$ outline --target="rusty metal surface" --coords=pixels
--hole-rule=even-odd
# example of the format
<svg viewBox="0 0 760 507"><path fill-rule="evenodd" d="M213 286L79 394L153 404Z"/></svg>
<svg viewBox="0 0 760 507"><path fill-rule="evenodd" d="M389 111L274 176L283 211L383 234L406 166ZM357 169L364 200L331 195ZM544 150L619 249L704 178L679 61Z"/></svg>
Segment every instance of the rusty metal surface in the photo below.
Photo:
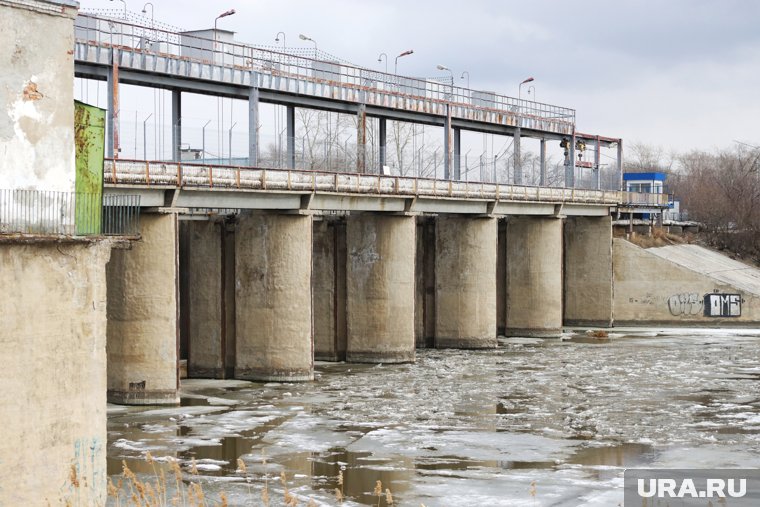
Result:
<svg viewBox="0 0 760 507"><path fill-rule="evenodd" d="M390 196L505 201L568 203L582 203L606 205L615 205L622 202L622 193L618 191L523 186L480 182L472 182L378 175L240 167L107 159L104 166L105 183L111 186L166 187L218 190L245 190L287 192L310 192Z"/></svg>

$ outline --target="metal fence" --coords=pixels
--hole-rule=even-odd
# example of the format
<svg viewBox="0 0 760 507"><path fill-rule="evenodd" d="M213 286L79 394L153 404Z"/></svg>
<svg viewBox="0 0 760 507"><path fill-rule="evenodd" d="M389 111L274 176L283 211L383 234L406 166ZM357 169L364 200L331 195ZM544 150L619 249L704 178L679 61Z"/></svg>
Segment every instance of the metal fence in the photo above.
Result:
<svg viewBox="0 0 760 507"><path fill-rule="evenodd" d="M115 236L137 236L139 231L140 197L136 195L106 195L56 191L0 189L0 234L21 234L55 236L96 236L100 235Z"/></svg>
<svg viewBox="0 0 760 507"><path fill-rule="evenodd" d="M77 41L96 48L117 48L123 53L120 65L135 66L146 65L156 72L159 59L188 62L188 73L194 69L191 63L208 65L215 68L202 71L209 75L198 76L206 80L216 75L221 81L232 80L235 73L251 73L256 76L247 84L297 94L310 94L298 82L314 83L313 94L325 95L324 85L332 85L361 94L365 103L395 108L420 107L414 100L422 100L442 106L446 104L454 106L452 116L473 119L491 118L486 121L560 133L571 134L575 124L575 109L501 95L492 91L475 90L430 80L403 76L333 61L328 61L296 55L289 52L271 50L227 40L213 39L213 33L183 32L162 29L156 24L149 26L130 23L124 20L102 17L80 13L75 20L75 36ZM77 53L77 59L89 59L85 55Z"/></svg>

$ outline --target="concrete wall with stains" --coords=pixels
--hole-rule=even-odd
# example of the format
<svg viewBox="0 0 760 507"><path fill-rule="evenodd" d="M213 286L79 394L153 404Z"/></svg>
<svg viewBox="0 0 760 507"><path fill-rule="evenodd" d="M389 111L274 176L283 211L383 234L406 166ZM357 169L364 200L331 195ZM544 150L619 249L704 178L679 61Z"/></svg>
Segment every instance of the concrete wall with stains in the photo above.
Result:
<svg viewBox="0 0 760 507"><path fill-rule="evenodd" d="M2 163L3 179L2 188L66 191L73 191L75 182L74 149L74 103L73 90L74 70L73 55L74 33L73 22L77 9L66 3L31 0L17 2L12 0L0 2L0 18L2 22L0 33L0 100L0 159Z"/></svg>
<svg viewBox="0 0 760 507"><path fill-rule="evenodd" d="M613 239L613 252L614 303L613 312L615 326L630 325L696 325L713 326L756 325L760 320L760 295L741 290L734 286L662 258L623 239ZM741 304L740 315L731 317L719 317L705 316L705 295L739 295Z"/></svg>
<svg viewBox="0 0 760 507"><path fill-rule="evenodd" d="M110 245L106 243L52 243L24 244L0 243L0 284L6 297L0 298L0 338L2 367L0 371L0 423L4 432L0 444L0 506L64 505L68 499L72 505L104 505L106 476L106 299L105 266L110 254ZM77 475L70 475L73 466Z"/></svg>

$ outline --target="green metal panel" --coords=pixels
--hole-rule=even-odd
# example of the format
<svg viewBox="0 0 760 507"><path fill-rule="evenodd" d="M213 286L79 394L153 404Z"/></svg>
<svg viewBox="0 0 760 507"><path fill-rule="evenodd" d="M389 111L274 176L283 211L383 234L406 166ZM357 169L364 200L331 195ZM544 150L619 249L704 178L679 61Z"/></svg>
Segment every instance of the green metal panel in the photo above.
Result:
<svg viewBox="0 0 760 507"><path fill-rule="evenodd" d="M103 175L106 113L104 109L75 101L75 145L76 167L76 230L78 235L97 234L101 233L102 209Z"/></svg>

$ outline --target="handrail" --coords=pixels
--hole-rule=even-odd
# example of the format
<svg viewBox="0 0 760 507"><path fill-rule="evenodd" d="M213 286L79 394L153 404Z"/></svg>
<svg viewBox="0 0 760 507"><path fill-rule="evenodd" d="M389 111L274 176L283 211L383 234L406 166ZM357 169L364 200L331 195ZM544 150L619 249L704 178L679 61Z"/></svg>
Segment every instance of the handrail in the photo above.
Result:
<svg viewBox="0 0 760 507"><path fill-rule="evenodd" d="M247 190L293 192L324 192L346 194L429 197L444 199L461 199L533 202L570 202L615 205L621 202L621 192L600 190L545 187L536 187L480 182L476 185L466 181L439 180L431 178L304 170L193 164L170 162L116 159L106 159L104 167L105 183L111 185L127 185L152 187L203 188L211 190Z"/></svg>
<svg viewBox="0 0 760 507"><path fill-rule="evenodd" d="M410 77L396 75L370 69L295 55L233 42L218 41L183 32L177 33L158 28L134 24L119 20L80 13L75 22L75 36L78 40L106 47L119 48L150 54L160 55L212 64L279 77L296 77L315 83L335 84L340 86L410 98L423 99L491 113L505 114L520 118L549 121L564 125L570 130L575 124L575 110L559 106L516 98L485 91L481 91ZM158 43L157 50L153 48L154 43Z"/></svg>

